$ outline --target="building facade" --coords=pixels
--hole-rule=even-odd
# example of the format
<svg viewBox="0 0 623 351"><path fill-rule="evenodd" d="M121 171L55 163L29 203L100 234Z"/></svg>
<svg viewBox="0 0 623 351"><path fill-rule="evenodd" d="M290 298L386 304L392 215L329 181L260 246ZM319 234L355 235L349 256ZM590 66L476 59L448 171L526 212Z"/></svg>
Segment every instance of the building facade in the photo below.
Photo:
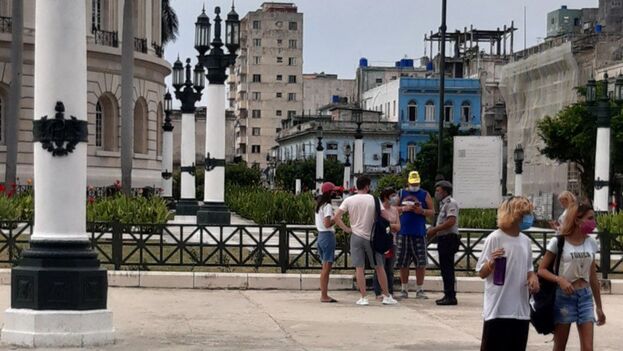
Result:
<svg viewBox="0 0 623 351"><path fill-rule="evenodd" d="M250 164L265 166L267 153L276 145L276 138L281 129L281 120L289 116L301 115L303 108L303 75L302 71L303 27L303 15L293 3L279 3L267 2L262 4L259 10L248 13L241 21L241 46L234 70L230 76L230 90L229 99L236 118L235 129L235 151L236 157Z"/></svg>
<svg viewBox="0 0 623 351"><path fill-rule="evenodd" d="M403 77L370 90L363 94L362 103L364 108L380 112L382 120L397 123L400 131L400 164L404 165L408 162L414 162L417 156L418 144L425 142L429 139L429 134L438 131L439 123L439 78L431 79ZM444 123L458 125L461 130L477 130L480 134L481 92L480 79L455 79L446 79L445 88Z"/></svg>
<svg viewBox="0 0 623 351"><path fill-rule="evenodd" d="M121 60L123 1L103 0L82 0L87 2L87 70L89 139L88 144L88 184L95 186L109 185L121 178L120 152L121 118ZM135 48L134 89L133 109L135 130L134 134L133 187L154 186L159 187L161 183L161 169L163 105L163 97L165 90L164 78L170 73L170 65L162 58L161 35L161 0L135 0L135 38L132 44ZM23 182L33 176L33 157L32 126L34 103L34 70L35 0L24 0L23 59L22 95L18 126L19 130L17 163L17 175ZM0 71L4 73L0 77L0 126L4 126L4 121L7 109L11 76L10 52L11 34L11 0L0 0ZM6 159L3 127L0 136L0 179L4 179Z"/></svg>
<svg viewBox="0 0 623 351"><path fill-rule="evenodd" d="M427 67L427 62L422 62L425 67L414 67L414 59L403 59L396 61L394 66L370 66L367 58L361 58L356 73L355 83L356 95L356 101L362 101L362 97L364 92L402 77L417 77L422 78L430 75L434 72Z"/></svg>
<svg viewBox="0 0 623 351"><path fill-rule="evenodd" d="M313 73L313 74L303 74L303 113L306 115L314 115L318 114L321 108L332 103L342 102L345 103L350 103L354 102L355 96L355 80L351 79L338 79L337 74Z"/></svg>

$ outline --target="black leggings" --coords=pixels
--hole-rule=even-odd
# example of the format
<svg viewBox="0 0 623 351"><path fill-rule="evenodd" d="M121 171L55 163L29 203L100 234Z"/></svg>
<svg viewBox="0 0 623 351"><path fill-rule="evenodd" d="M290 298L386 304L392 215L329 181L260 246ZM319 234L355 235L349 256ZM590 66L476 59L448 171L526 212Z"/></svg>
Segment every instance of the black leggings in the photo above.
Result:
<svg viewBox="0 0 623 351"><path fill-rule="evenodd" d="M485 322L484 321L481 347L481 351L526 351L529 329L529 320L507 319L493 319Z"/></svg>

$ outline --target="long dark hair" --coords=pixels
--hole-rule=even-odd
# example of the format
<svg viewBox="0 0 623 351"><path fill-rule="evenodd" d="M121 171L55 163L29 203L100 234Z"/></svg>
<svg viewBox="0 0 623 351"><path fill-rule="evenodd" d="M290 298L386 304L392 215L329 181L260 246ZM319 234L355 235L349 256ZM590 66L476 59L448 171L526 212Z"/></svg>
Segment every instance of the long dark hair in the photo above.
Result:
<svg viewBox="0 0 623 351"><path fill-rule="evenodd" d="M316 208L315 212L318 213L321 207L328 203L331 203L332 197L332 192L326 192L328 193L323 193L323 194L317 197L316 204Z"/></svg>

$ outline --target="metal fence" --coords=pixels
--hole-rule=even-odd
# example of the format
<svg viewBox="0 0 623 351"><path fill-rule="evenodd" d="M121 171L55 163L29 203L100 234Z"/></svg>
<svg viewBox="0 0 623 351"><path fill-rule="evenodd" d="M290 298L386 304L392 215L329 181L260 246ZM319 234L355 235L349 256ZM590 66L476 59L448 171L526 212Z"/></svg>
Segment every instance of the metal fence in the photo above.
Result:
<svg viewBox="0 0 623 351"><path fill-rule="evenodd" d="M156 270L160 267L176 267L186 269L202 267L215 267L230 268L243 267L259 269L264 268L274 269L283 273L290 271L320 270L321 266L316 247L317 232L314 226L268 225L203 226L191 224L141 225L127 225L116 223L89 223L87 227L92 247L98 254L102 264L114 270L128 269L133 270ZM33 225L29 222L0 222L0 263L13 265L18 262L23 249L28 247ZM474 272L486 238L492 230L472 229L461 229L461 245L455 257L455 269L460 272ZM599 269L605 279L610 275L623 275L623 242L614 235L602 234L598 236L601 251L597 255ZM546 230L536 231L527 232L532 241L533 261L536 266L545 253L547 243L555 233ZM338 236L333 268L337 270L352 270L348 239L344 236ZM439 270L436 244L428 243L429 269Z"/></svg>
<svg viewBox="0 0 623 351"><path fill-rule="evenodd" d="M0 32L12 33L12 18L10 17L0 16Z"/></svg>
<svg viewBox="0 0 623 351"><path fill-rule="evenodd" d="M95 45L96 44L113 47L119 47L118 32L114 31L106 31L95 28L93 28L92 31L94 38Z"/></svg>

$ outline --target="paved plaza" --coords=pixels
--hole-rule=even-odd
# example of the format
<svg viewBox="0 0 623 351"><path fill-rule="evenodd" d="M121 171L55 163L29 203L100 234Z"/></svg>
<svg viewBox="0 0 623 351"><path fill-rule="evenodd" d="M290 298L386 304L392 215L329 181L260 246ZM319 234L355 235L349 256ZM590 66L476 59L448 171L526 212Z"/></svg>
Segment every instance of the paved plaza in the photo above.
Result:
<svg viewBox="0 0 623 351"><path fill-rule="evenodd" d="M353 291L338 291L331 294L340 301L336 304L322 304L318 302L319 293L311 291L161 289L109 288L109 307L113 310L117 344L92 350L375 350L449 350L478 350L480 341L482 294L459 294L460 306L440 308L433 303L440 293L431 293L429 300L408 299L395 306L383 306L376 302L367 307L355 306L357 293ZM623 295L604 295L604 305L608 320L607 326L596 328L595 350L620 350L623 339L620 331L623 326ZM528 350L552 350L551 338L538 335L531 330ZM0 286L0 308L3 312L9 305L10 286ZM576 330L571 333L568 350L579 350ZM16 349L5 345L0 345L1 350Z"/></svg>

